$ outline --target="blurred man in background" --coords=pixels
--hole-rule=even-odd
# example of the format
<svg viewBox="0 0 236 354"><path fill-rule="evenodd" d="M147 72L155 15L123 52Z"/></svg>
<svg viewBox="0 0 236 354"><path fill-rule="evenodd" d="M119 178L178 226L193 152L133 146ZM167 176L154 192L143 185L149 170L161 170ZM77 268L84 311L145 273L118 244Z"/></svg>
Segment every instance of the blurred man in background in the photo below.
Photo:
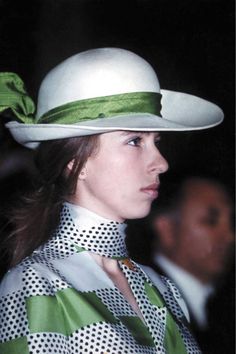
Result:
<svg viewBox="0 0 236 354"><path fill-rule="evenodd" d="M169 188L168 194L161 195L154 206L150 219L144 220L143 224L129 230L127 242L131 256L139 262L148 265L145 270L155 283L154 271L171 279L177 286L188 307L189 319L193 330L204 352L213 354L222 353L223 348L229 354L230 341L232 347L232 334L227 329L232 328L233 324L226 323L233 320L233 313L229 315L231 304L227 303L227 297L221 290L224 286L224 278L229 274L229 270L232 265L234 246L234 238L232 221L233 205L232 199L223 184L211 179L199 177L189 177ZM232 283L227 291L233 292ZM143 255L146 250L147 255ZM147 256L149 251L149 260Z"/></svg>
<svg viewBox="0 0 236 354"><path fill-rule="evenodd" d="M152 264L153 269L157 268L173 280L181 292L188 306L191 317L198 327L203 329L208 326L207 311L206 307L208 299L215 291L215 286L220 277L225 273L232 259L232 254L234 239L232 227L232 202L223 185L211 180L196 177L194 178L186 179L172 199L168 206L160 206L160 210L155 212L153 217L152 224L154 231L154 239L155 251Z"/></svg>

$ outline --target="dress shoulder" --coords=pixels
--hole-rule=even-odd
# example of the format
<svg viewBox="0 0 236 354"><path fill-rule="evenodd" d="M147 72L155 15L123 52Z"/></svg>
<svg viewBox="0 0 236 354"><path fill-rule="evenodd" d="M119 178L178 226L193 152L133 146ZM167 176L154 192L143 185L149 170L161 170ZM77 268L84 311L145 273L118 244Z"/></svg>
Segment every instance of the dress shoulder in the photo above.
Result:
<svg viewBox="0 0 236 354"><path fill-rule="evenodd" d="M54 342L61 343L60 348L64 347L66 342L65 336L61 333L40 333L40 318L46 306L52 307L57 314L59 306L56 300L55 294L59 285L60 279L49 265L44 262L40 262L37 258L29 257L6 273L0 284L0 354L20 353L57 353ZM60 283L60 288L63 286ZM67 354L67 351L62 352Z"/></svg>

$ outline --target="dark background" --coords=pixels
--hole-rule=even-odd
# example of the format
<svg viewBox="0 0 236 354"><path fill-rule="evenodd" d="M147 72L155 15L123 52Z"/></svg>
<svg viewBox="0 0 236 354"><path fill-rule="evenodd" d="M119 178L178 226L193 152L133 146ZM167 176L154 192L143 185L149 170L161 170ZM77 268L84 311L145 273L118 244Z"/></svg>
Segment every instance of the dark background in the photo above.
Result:
<svg viewBox="0 0 236 354"><path fill-rule="evenodd" d="M24 81L30 95L36 100L38 87L42 79L49 70L66 58L78 52L92 48L109 46L120 47L136 52L150 62L157 72L162 88L185 92L206 98L220 106L225 114L225 120L221 125L212 129L197 132L163 133L161 149L170 164L170 171L162 178L163 182L174 180L176 175L180 176L188 174L204 174L218 178L228 186L234 196L235 171L234 138L235 129L234 120L234 1L230 0L128 0L124 1L102 0L39 0L27 1L0 0L0 71L13 71L18 73ZM32 166L27 170L26 161L30 161L30 152L13 142L0 122L0 170L1 184L0 193L2 210L5 202L9 197L10 192L14 199L14 192L26 186ZM22 168L16 177L11 173L10 179L4 172L4 165L10 152L20 151L20 158L25 159ZM234 311L233 277L231 273L231 281L227 284L223 302L229 304L225 313L219 313L219 321L227 321L227 314L231 312L231 322ZM233 342L234 330L233 325L226 327L229 332L222 347L216 353L233 353ZM223 350L228 337L229 343ZM221 336L220 332L216 335Z"/></svg>

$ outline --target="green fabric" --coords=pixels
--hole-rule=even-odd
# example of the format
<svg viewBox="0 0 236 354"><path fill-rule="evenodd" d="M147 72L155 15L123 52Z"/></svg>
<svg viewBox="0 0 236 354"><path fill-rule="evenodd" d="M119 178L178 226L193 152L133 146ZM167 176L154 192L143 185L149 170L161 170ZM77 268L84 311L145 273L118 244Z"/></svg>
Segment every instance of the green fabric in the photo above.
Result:
<svg viewBox="0 0 236 354"><path fill-rule="evenodd" d="M55 296L34 296L27 298L26 302L28 322L29 322L29 328L31 333L44 332L52 332L61 333L67 336L71 334L79 328L102 321L113 323L117 323L118 321L100 300L94 292L79 292L71 288L67 288L57 292Z"/></svg>
<svg viewBox="0 0 236 354"><path fill-rule="evenodd" d="M167 309L166 320L166 325L165 332L164 345L166 350L168 354L176 353L181 354L187 354L187 352L184 343L177 325L174 320L170 313L169 313ZM151 303L156 306L161 308L165 306L164 300L163 299L161 295L155 287L150 285L148 282L145 282L145 290L148 297Z"/></svg>
<svg viewBox="0 0 236 354"><path fill-rule="evenodd" d="M59 333L66 334L64 326L63 314L55 296L34 296L26 299L26 304L29 327L31 333L44 332L54 332Z"/></svg>
<svg viewBox="0 0 236 354"><path fill-rule="evenodd" d="M34 120L33 115L35 111L35 107L34 103L25 90L23 82L17 74L11 73L6 72L4 73L0 73L0 113L10 108L14 114L18 119L24 123L33 123Z"/></svg>
<svg viewBox="0 0 236 354"><path fill-rule="evenodd" d="M163 298L159 291L153 286L152 286L147 282L145 281L144 285L146 293L149 299L152 304L158 307L164 307L165 305L164 299Z"/></svg>
<svg viewBox="0 0 236 354"><path fill-rule="evenodd" d="M78 246L74 244L73 246L74 246L78 254L79 253L86 251L83 247Z"/></svg>
<svg viewBox="0 0 236 354"><path fill-rule="evenodd" d="M21 338L14 339L10 341L4 343L0 343L0 353L3 354L29 354L27 339L26 337L19 337Z"/></svg>
<svg viewBox="0 0 236 354"><path fill-rule="evenodd" d="M68 103L55 108L47 112L37 120L34 116L35 110L35 106L32 100L25 91L23 82L17 74L13 73L0 73L0 113L8 109L10 109L13 113L22 123L33 124L40 123L47 124L75 124L80 122L102 118L106 118L121 115L139 113L148 113L160 116L161 106L161 94L150 92L137 92L120 94L94 98L81 100Z"/></svg>
<svg viewBox="0 0 236 354"><path fill-rule="evenodd" d="M110 258L121 261L128 259L127 256L113 256Z"/></svg>
<svg viewBox="0 0 236 354"><path fill-rule="evenodd" d="M115 116L136 113L152 113L160 116L161 105L160 104L160 94L149 92L135 92L101 97L82 100L69 103L56 108L49 111L38 120L38 123L47 123L68 124L72 124L84 121Z"/></svg>
<svg viewBox="0 0 236 354"><path fill-rule="evenodd" d="M74 244L75 250L76 248L77 253L80 253L86 251L86 249L82 247L78 246ZM117 257L115 256L110 258L118 260L124 260L128 258L126 257L121 257L117 256Z"/></svg>
<svg viewBox="0 0 236 354"><path fill-rule="evenodd" d="M167 312L166 326L165 330L165 334L164 345L168 354L176 353L181 354L188 354L182 337L176 324L171 315Z"/></svg>
<svg viewBox="0 0 236 354"><path fill-rule="evenodd" d="M138 344L148 346L155 347L155 345L151 336L147 328L139 317L129 316L119 316L119 318L123 324L127 327Z"/></svg>

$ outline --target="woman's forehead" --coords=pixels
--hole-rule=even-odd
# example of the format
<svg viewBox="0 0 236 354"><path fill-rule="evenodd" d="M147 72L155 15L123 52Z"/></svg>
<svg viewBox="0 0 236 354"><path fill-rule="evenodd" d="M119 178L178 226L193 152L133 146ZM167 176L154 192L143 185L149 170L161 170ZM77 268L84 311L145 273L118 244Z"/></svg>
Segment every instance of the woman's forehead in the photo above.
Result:
<svg viewBox="0 0 236 354"><path fill-rule="evenodd" d="M101 135L111 135L115 136L128 137L128 136L136 134L142 136L149 136L151 135L155 137L159 137L160 135L160 133L159 132L155 132L139 131L130 131L124 130L126 131L118 130L117 131L109 132L102 133Z"/></svg>
<svg viewBox="0 0 236 354"><path fill-rule="evenodd" d="M121 134L124 135L136 134L145 135L149 135L160 136L160 133L159 132L155 132L139 131L122 131Z"/></svg>

